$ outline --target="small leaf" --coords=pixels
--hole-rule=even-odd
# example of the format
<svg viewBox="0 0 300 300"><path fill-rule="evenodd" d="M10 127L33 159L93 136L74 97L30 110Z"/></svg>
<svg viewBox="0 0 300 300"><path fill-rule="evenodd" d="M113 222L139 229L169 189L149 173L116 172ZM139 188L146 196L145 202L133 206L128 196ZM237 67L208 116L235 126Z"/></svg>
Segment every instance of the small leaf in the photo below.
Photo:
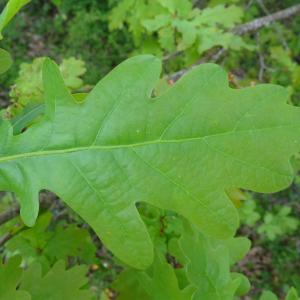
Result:
<svg viewBox="0 0 300 300"><path fill-rule="evenodd" d="M286 296L285 300L299 300L300 298L298 297L298 293L296 289L295 288L291 288L288 292L287 296Z"/></svg>
<svg viewBox="0 0 300 300"><path fill-rule="evenodd" d="M158 32L159 40L159 42L162 48L170 52L173 52L171 51L175 50L175 33L174 29L170 26L166 26L168 27L161 28Z"/></svg>
<svg viewBox="0 0 300 300"><path fill-rule="evenodd" d="M41 266L38 264L32 264L24 273L21 284L20 289L29 292L31 296L31 300L59 300L63 299L90 300L92 299L92 293L89 291L81 288L87 283L87 278L85 275L87 271L87 268L83 266L76 266L68 270L65 270L65 265L64 261L58 261L48 272L47 274L43 276Z"/></svg>
<svg viewBox="0 0 300 300"><path fill-rule="evenodd" d="M181 34L182 36L182 40L180 44L178 46L179 50L183 50L192 46L195 42L197 35L197 30L194 24L193 23L186 20L176 20L175 22L174 20L174 25Z"/></svg>
<svg viewBox="0 0 300 300"><path fill-rule="evenodd" d="M229 239L224 241L225 245L229 248L230 264L232 265L243 259L250 249L251 245L251 243L249 239L245 237L235 237L237 238Z"/></svg>
<svg viewBox="0 0 300 300"><path fill-rule="evenodd" d="M0 299L3 300L33 300L27 292L17 290L19 284L21 280L22 273L22 269L19 267L21 262L21 257L15 256L9 260L7 264L3 265L0 259Z"/></svg>
<svg viewBox="0 0 300 300"><path fill-rule="evenodd" d="M252 199L246 199L242 204L241 208L239 210L241 222L243 224L245 224L249 226L254 226L257 222L257 221L261 219L261 215L257 212L256 207L256 202Z"/></svg>
<svg viewBox="0 0 300 300"><path fill-rule="evenodd" d="M82 228L78 228L75 224L71 224L66 227L58 226L55 231L55 233L52 237L48 242L45 248L45 254L47 257L56 258L57 260L62 259L66 260L69 256L78 257L81 261L92 264L95 260L96 247L94 245L92 241L88 231Z"/></svg>
<svg viewBox="0 0 300 300"><path fill-rule="evenodd" d="M214 27L210 27L208 28L204 28L199 31L199 38L198 53L200 54L208 50L213 47L217 46L221 46L226 49L231 49L236 50L245 49L250 50L250 51L255 49L255 47L251 45L249 45L239 36L237 36L229 32L222 32L224 31Z"/></svg>
<svg viewBox="0 0 300 300"><path fill-rule="evenodd" d="M276 295L269 291L264 291L260 297L259 300L278 300L278 299Z"/></svg>
<svg viewBox="0 0 300 300"><path fill-rule="evenodd" d="M249 291L251 287L251 285L247 277L242 274L238 273L232 273L231 276L234 281L238 280L239 284L236 291L235 290L235 295L240 296L246 295Z"/></svg>
<svg viewBox="0 0 300 300"><path fill-rule="evenodd" d="M48 241L51 236L51 232L45 230L48 228L51 218L51 213L45 213L39 217L34 227L22 230L17 234L12 237L5 245L5 252L7 256L12 256L17 254L21 256L26 264L30 264L37 260L43 264L43 267L47 268L49 265L47 258L41 255L43 249L47 244Z"/></svg>
<svg viewBox="0 0 300 300"><path fill-rule="evenodd" d="M125 20L128 13L132 8L134 6L135 0L122 0L124 1L119 1L118 5L115 7L114 7L109 16L109 29L111 30L118 29L122 28Z"/></svg>
<svg viewBox="0 0 300 300"><path fill-rule="evenodd" d="M45 213L39 217L34 227L22 230L8 241L5 246L5 253L10 256L18 254L22 256L24 263L28 265L36 261L40 262L45 269L48 269L49 265L57 260L61 259L65 260L69 257L74 257L78 258L85 263L91 264L96 262L95 254L96 250L89 233L86 229L77 227L74 223L66 227L61 224L56 225L55 228L47 229L51 220L51 213Z"/></svg>
<svg viewBox="0 0 300 300"><path fill-rule="evenodd" d="M79 77L81 76L86 72L85 63L84 61L72 57L67 59L63 59L62 62L59 67L62 75L64 79L66 86L73 90L74 90L78 89L82 87L83 83L82 79Z"/></svg>
<svg viewBox="0 0 300 300"><path fill-rule="evenodd" d="M235 24L240 22L243 16L243 12L241 8L237 6L233 5L228 6L222 5L218 5L216 6L211 8L209 7L202 10L199 15L195 17L194 23L198 26L208 25L211 27L215 26L216 24L220 24L221 26L225 28L229 28L233 26Z"/></svg>
<svg viewBox="0 0 300 300"><path fill-rule="evenodd" d="M10 54L5 50L0 48L0 74L1 74L7 71L10 67L12 63L13 62Z"/></svg>
<svg viewBox="0 0 300 300"><path fill-rule="evenodd" d="M190 10L191 12L192 6L191 1L187 0L158 0L159 3L164 7L168 9L170 13L174 15L176 13L180 15L178 16L185 17L189 14Z"/></svg>
<svg viewBox="0 0 300 300"><path fill-rule="evenodd" d="M153 19L149 19L142 21L142 23L146 30L150 32L151 33L160 29L170 24L172 20L170 16L166 15L158 15Z"/></svg>

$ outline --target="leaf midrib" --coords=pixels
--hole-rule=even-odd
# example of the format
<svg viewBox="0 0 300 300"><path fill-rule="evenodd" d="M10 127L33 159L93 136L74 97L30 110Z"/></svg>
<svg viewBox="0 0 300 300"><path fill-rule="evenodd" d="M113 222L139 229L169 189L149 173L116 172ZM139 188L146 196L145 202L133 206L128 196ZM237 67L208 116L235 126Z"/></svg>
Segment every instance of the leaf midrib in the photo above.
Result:
<svg viewBox="0 0 300 300"><path fill-rule="evenodd" d="M83 151L94 150L110 150L128 148L142 147L143 146L158 144L182 143L186 143L204 139L207 138L235 134L233 133L247 132L251 132L268 130L284 128L289 128L300 127L300 125L285 125L277 126L252 129L240 130L232 130L225 132L208 135L204 136L188 138L178 139L167 139L169 140L162 139L158 139L150 141L129 144L115 145L93 145L54 150L46 150L30 152L11 155L0 157L0 163L2 163L20 159L34 157L55 155L64 154Z"/></svg>

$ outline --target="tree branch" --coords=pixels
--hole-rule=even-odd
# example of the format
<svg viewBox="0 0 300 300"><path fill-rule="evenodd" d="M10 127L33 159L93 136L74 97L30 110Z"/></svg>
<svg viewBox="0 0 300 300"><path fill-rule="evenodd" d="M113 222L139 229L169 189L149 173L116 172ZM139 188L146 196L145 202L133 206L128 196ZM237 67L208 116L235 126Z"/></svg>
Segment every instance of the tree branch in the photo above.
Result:
<svg viewBox="0 0 300 300"><path fill-rule="evenodd" d="M13 219L17 216L19 215L20 207L18 204L0 214L0 226ZM40 194L40 207L43 208L48 208L53 204L56 199L57 201L57 196L49 192L44 192Z"/></svg>
<svg viewBox="0 0 300 300"><path fill-rule="evenodd" d="M186 73L191 70L195 67L201 64L208 62L217 62L220 58L226 51L224 48L220 48L216 50L218 51L213 51L208 53L207 55L200 59L194 64L190 67L188 68L182 69L174 73L169 76L169 80L173 81L174 82L176 81Z"/></svg>
<svg viewBox="0 0 300 300"><path fill-rule="evenodd" d="M238 35L241 35L255 31L263 27L267 26L276 21L280 21L289 18L298 14L300 14L300 3L291 7L275 13L264 17L259 18L247 23L238 25L230 31ZM194 64L190 68L186 68L178 71L174 73L169 76L169 80L176 81L187 72L192 69L196 66L203 63L208 62L217 62L220 58L227 51L223 48L214 51L210 51L207 55L200 59ZM179 54L177 53L169 56L168 58Z"/></svg>
<svg viewBox="0 0 300 300"><path fill-rule="evenodd" d="M6 242L10 240L13 236L11 233L8 233L4 235L5 236L0 237L0 247L2 247Z"/></svg>
<svg viewBox="0 0 300 300"><path fill-rule="evenodd" d="M289 18L298 14L300 14L300 4L291 7L267 16L259 18L244 24L235 27L232 31L232 32L236 34L241 35L254 31L255 31L263 27L267 26L276 21L281 21L285 19Z"/></svg>
<svg viewBox="0 0 300 300"><path fill-rule="evenodd" d="M18 205L0 214L0 225L4 224L15 217L19 214L19 209L20 209Z"/></svg>

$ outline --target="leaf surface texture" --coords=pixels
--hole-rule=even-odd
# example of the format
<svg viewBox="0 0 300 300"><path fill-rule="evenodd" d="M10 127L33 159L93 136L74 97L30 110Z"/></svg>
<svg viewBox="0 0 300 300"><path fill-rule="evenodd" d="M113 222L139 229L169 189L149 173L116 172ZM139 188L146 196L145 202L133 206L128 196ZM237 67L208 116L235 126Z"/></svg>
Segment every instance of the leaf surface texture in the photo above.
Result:
<svg viewBox="0 0 300 300"><path fill-rule="evenodd" d="M300 109L287 104L287 94L286 89L273 85L261 85L238 90L229 88L226 74L218 65L206 64L195 68L159 97L152 98L151 94L161 72L160 59L145 55L131 58L122 63L97 84L83 102L76 102L65 86L58 68L52 61L46 60L43 69L45 115L40 121L35 123L23 133L14 136L11 124L3 120L0 126L0 189L15 192L21 201L21 217L27 225L33 225L38 213L38 194L41 189L48 189L55 193L92 226L109 249L124 262L141 269L150 265L153 259L153 246L146 228L136 208L137 202L145 202L160 208L174 211L187 218L203 232L216 238L232 237L238 225L238 216L234 206L227 196L225 190L235 187L262 192L275 192L289 185L294 175L289 160L292 155L300 149Z"/></svg>

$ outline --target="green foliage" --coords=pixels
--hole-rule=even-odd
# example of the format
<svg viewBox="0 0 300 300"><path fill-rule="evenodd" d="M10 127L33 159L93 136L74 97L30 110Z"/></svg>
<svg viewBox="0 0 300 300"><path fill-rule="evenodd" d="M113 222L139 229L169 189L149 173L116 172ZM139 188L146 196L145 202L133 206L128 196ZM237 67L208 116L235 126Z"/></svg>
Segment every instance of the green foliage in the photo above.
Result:
<svg viewBox="0 0 300 300"><path fill-rule="evenodd" d="M77 266L65 271L65 264L63 261L59 261L43 276L42 271L40 264L33 264L25 271L21 282L20 289L29 292L32 300L58 300L65 299L88 300L92 300L92 294L89 290L81 289L87 284L87 279L85 275L87 272L86 266Z"/></svg>
<svg viewBox="0 0 300 300"><path fill-rule="evenodd" d="M278 297L273 293L269 291L264 291L259 299L260 300L278 300ZM285 300L299 300L299 299L297 291L293 288L291 288L288 292L286 297Z"/></svg>
<svg viewBox="0 0 300 300"><path fill-rule="evenodd" d="M2 33L3 30L11 20L23 6L27 4L31 0L9 0L7 4L4 9L0 15L0 40L3 38Z"/></svg>
<svg viewBox="0 0 300 300"><path fill-rule="evenodd" d="M74 57L79 58L84 61L89 72L85 73L83 77L84 82L88 84L95 84L99 78L103 76L107 73L115 66L127 57L132 50L133 46L130 34L124 30L110 33L108 29L108 12L110 8L109 1L87 0L83 1L63 0L57 9L50 1L37 0L32 2L20 17L15 19L6 30L6 36L5 43L2 44L4 48L14 55L14 64L10 71L0 78L0 85L8 90L10 85L14 84L15 80L18 76L18 72L20 64L31 61L34 58L47 55L56 58L59 62L63 58Z"/></svg>
<svg viewBox="0 0 300 300"><path fill-rule="evenodd" d="M290 206L284 205L280 207L277 206L277 212L267 212L263 213L259 212L259 208L256 201L252 199L247 199L242 205L239 211L241 220L241 223L251 227L256 227L257 234L261 234L262 238L266 238L271 241L273 241L278 238L283 237L296 231L299 226L299 222L294 216L290 216L292 209ZM260 219L262 221L259 223Z"/></svg>
<svg viewBox="0 0 300 300"><path fill-rule="evenodd" d="M20 257L12 257L6 265L0 264L0 275L1 283L0 292L1 300L57 300L66 299L87 300L91 300L93 296L91 292L83 288L87 282L86 274L87 270L85 266L77 266L65 271L65 263L62 261L58 261L46 274L42 274L41 266L37 263L34 264L24 271L19 267L20 261Z"/></svg>
<svg viewBox="0 0 300 300"><path fill-rule="evenodd" d="M263 224L260 225L257 230L258 233L266 235L268 239L273 240L275 240L277 237L282 236L293 233L298 227L299 225L299 221L295 218L291 216L289 216L291 212L291 207L287 206L282 206L276 214L273 214L269 212L266 213L263 220Z"/></svg>
<svg viewBox="0 0 300 300"><path fill-rule="evenodd" d="M66 86L72 90L76 90L80 89L83 85L83 81L80 77L86 72L85 63L84 61L72 57L68 59L63 59L61 64L60 65L60 70Z"/></svg>
<svg viewBox="0 0 300 300"><path fill-rule="evenodd" d="M256 204L255 200L251 199L246 199L248 200L244 201L239 211L240 215L241 223L250 226L254 226L261 217L259 213L257 212L256 208Z"/></svg>
<svg viewBox="0 0 300 300"><path fill-rule="evenodd" d="M188 0L170 0L140 1L122 0L113 9L110 16L110 29L113 30L123 28L124 25L128 25L129 31L132 33L135 44L139 53L154 53L158 55L178 51L188 50L187 56L193 56L197 57L204 52L216 46L221 46L227 49L239 50L243 48L250 50L254 50L254 47L244 42L242 38L230 32L229 29L241 21L243 14L242 9L234 5L226 6L222 4L212 7L208 7L202 10L192 7L192 1Z"/></svg>
<svg viewBox="0 0 300 300"><path fill-rule="evenodd" d="M98 80L99 76L103 76L124 59L128 57L128 53L133 50L130 35L123 30L116 32L109 32L107 20L108 15L103 12L103 9L95 7L95 8L87 11L87 12L79 10L75 13L74 17L69 20L64 42L63 47L65 55L80 57L87 62L87 67L89 71L84 78L87 83L95 84Z"/></svg>
<svg viewBox="0 0 300 300"><path fill-rule="evenodd" d="M285 300L299 300L300 298L299 298L297 290L295 288L291 288L288 293Z"/></svg>
<svg viewBox="0 0 300 300"><path fill-rule="evenodd" d="M288 161L291 155L299 150L299 115L297 109L286 105L287 93L275 86L256 86L258 81L284 85L292 98L292 103L299 104L299 38L300 18L294 17L281 24L273 24L243 38L234 35L231 29L238 23L250 21L267 13L299 3L295 0L279 1L212 0L208 1L172 0L135 1L61 0L44 1L36 0L6 29L4 48L14 55L14 64L10 71L1 76L0 104L5 108L10 100L14 103L4 116L12 122L0 121L0 189L15 191L0 197L0 210L5 211L20 198L22 217L31 226L37 214L39 189L52 190L86 220L116 256L107 250L89 227L59 202L50 206L51 214L43 210L33 228L25 227L18 217L0 226L0 249L2 262L11 259L0 267L0 299L46 300L81 299L210 300L236 300L248 292L251 283L240 272L245 273L254 285L250 293L251 299L257 299L265 288L276 291L282 300L288 286L300 287L298 241L298 197L299 175L291 189L278 194L262 195L242 191L246 189L262 192L273 192L287 186L298 169L297 159L293 159L293 171ZM65 86L73 92L90 90L90 86L131 53L149 52L165 58L164 74L185 68L195 61L209 59L218 46L229 50L217 59L229 72L230 85L240 90L229 89L225 74L217 66L205 65L197 68L174 86L164 78L157 83L159 69L157 59L134 58L120 65L97 85L91 93L70 94ZM58 68L43 58L27 65L27 71L15 81L20 64L42 56L51 56L62 63ZM10 8L0 18L0 29L26 1L9 1ZM249 241L245 238L232 236L237 228L237 208L242 222L239 233L250 237L253 242L253 251L239 264L249 249ZM13 61L6 50L0 50L0 73L8 69ZM284 300L299 300L296 289L291 289ZM69 268L79 263L89 264L88 284L85 266L65 270L65 262ZM279 299L272 292L264 292L261 299ZM99 295L94 297L86 289L87 285ZM11 100L8 96L9 84L16 84L11 90ZM0 6L4 8L4 0L0 0Z"/></svg>
<svg viewBox="0 0 300 300"><path fill-rule="evenodd" d="M271 58L276 61L277 64L280 69L280 72L278 72L274 73L272 80L275 82L279 82L287 86L291 94L291 95L299 90L300 82L300 65L299 65L291 58L291 54L286 50L285 51L282 47L278 46L279 47L274 47L270 49L271 51Z"/></svg>
<svg viewBox="0 0 300 300"><path fill-rule="evenodd" d="M242 295L248 292L250 285L246 278L240 274L230 272L230 266L243 258L250 247L250 242L245 238L233 238L225 241L215 240L188 228L185 231L179 243L185 262L186 275L190 282L196 287L196 292L191 299L206 299L210 300L233 299L235 294Z"/></svg>
<svg viewBox="0 0 300 300"><path fill-rule="evenodd" d="M30 295L26 292L17 290L22 274L22 270L18 268L21 260L20 257L13 257L5 266L0 260L0 283L1 281L0 290L0 294L1 300L9 300L13 299L16 300L31 300L31 299Z"/></svg>
<svg viewBox="0 0 300 300"><path fill-rule="evenodd" d="M261 296L260 299L261 300L278 300L278 297L277 299L276 295L269 291L264 291Z"/></svg>
<svg viewBox="0 0 300 300"><path fill-rule="evenodd" d="M157 255L152 267L146 272L133 270L133 269L125 271L121 274L114 286L116 290L120 295L118 299L123 300L137 299L154 300L166 299L183 300L191 299L194 289L190 286L183 289L179 288L175 272L172 266L167 263L164 258L159 255Z"/></svg>
<svg viewBox="0 0 300 300"><path fill-rule="evenodd" d="M154 263L151 267L144 271L140 271L126 268L119 276L113 286L119 295L118 299L124 300L129 299L144 299L149 300L172 299L184 300L195 299L205 299L209 300L226 299L233 299L234 295L244 295L249 289L249 283L243 275L229 272L231 265L242 259L249 248L250 244L248 240L244 238L234 238L224 241L214 239L200 233L194 228L193 228L184 220L184 226L177 227L176 232L166 243L168 244L168 249L160 247L156 252ZM180 218L174 216L170 219L164 219L165 229L176 224L182 223ZM171 254L173 263L168 264L164 257L167 250Z"/></svg>
<svg viewBox="0 0 300 300"><path fill-rule="evenodd" d="M2 12L1 11L0 18L0 41L3 37L2 32L3 30L8 24L15 15L23 6L27 4L30 0L9 0ZM9 69L12 63L12 59L9 53L5 50L0 48L0 75L5 72Z"/></svg>
<svg viewBox="0 0 300 300"><path fill-rule="evenodd" d="M51 264L58 260L65 260L71 257L75 258L83 263L91 264L96 262L95 254L96 249L87 230L78 227L74 224L66 226L68 224L56 224L55 228L49 229L51 218L51 214L47 213L38 218L37 222L34 227L23 230L16 235L6 243L5 250L6 255L10 257L19 254L23 259L23 264L27 265L37 261L41 263L44 269L48 269Z"/></svg>
<svg viewBox="0 0 300 300"><path fill-rule="evenodd" d="M75 102L65 86L57 66L47 59L43 68L44 94L46 105L44 119L30 127L25 133L13 137L11 125L3 120L0 131L5 138L2 145L0 189L14 191L20 199L22 217L26 225L33 225L38 213L37 194L43 187L57 194L91 225L109 249L123 261L138 268L146 268L153 260L152 243L144 224L138 215L135 205L138 200L165 209L169 209L183 215L207 234L220 238L231 237L237 228L238 219L236 209L223 191L233 186L265 192L276 191L289 185L294 174L288 161L291 155L299 150L299 110L286 104L286 91L279 87L266 85L240 90L229 89L226 74L219 66L208 64L196 68L155 101L149 97L160 73L160 61L151 56L138 56L124 62L99 83L82 103ZM276 152L265 151L271 142ZM16 163L22 172L16 172ZM78 120L85 120L79 127Z"/></svg>

